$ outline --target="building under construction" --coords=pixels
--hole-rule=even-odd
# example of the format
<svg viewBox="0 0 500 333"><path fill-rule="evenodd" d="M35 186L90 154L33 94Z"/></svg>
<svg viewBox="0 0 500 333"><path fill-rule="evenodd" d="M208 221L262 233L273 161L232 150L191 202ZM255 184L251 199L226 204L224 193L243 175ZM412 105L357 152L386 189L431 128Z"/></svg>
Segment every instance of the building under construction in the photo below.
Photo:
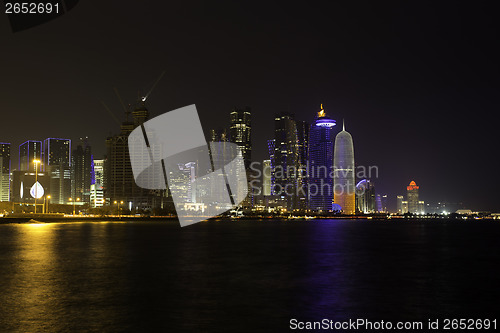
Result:
<svg viewBox="0 0 500 333"><path fill-rule="evenodd" d="M131 164L128 145L128 136L135 128L143 124L149 117L149 112L145 105L145 98L142 98L132 110L134 111L126 110L126 118L120 127L121 130L119 134L106 138L107 158L105 170L106 186L104 190L104 195L106 199L106 203L110 205L116 205L118 209L128 209L133 212L146 211L151 211L161 209L166 209L169 201L167 195L169 190L152 190L144 189L136 185Z"/></svg>

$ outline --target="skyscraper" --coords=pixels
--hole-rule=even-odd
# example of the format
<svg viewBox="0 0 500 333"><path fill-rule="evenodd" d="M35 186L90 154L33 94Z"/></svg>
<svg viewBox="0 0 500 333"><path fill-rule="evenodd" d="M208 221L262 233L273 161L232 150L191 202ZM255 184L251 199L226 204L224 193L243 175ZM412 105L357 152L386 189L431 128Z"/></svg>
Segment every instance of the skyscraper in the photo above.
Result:
<svg viewBox="0 0 500 333"><path fill-rule="evenodd" d="M104 192L103 190L105 182L104 176L105 164L105 160L101 159L102 160L93 160L93 177L91 177L90 194L90 206L93 208L102 207L105 203L104 196Z"/></svg>
<svg viewBox="0 0 500 333"><path fill-rule="evenodd" d="M333 143L334 137L333 128L337 123L327 115L321 104L321 109L318 113L315 122L310 126L308 149L308 156L309 164L308 169L309 179L308 177L309 209L317 211L328 211L332 210L333 198L333 189L334 181L332 176L333 162Z"/></svg>
<svg viewBox="0 0 500 333"><path fill-rule="evenodd" d="M398 195L397 198L397 213L399 214L403 214L403 205L404 197L402 195Z"/></svg>
<svg viewBox="0 0 500 333"><path fill-rule="evenodd" d="M419 186L416 185L415 181L411 181L409 185L408 187L407 185L407 191L408 211L410 213L415 214L419 213L419 208L418 204L419 200Z"/></svg>
<svg viewBox="0 0 500 333"><path fill-rule="evenodd" d="M234 108L230 115L230 141L237 144L240 148L244 161L246 170L250 167L251 160L252 147L251 140L251 109L248 107L242 109Z"/></svg>
<svg viewBox="0 0 500 333"><path fill-rule="evenodd" d="M42 160L42 142L40 141L29 140L19 145L19 171L35 171L35 164L32 162L35 160ZM43 165L39 163L39 171L43 171Z"/></svg>
<svg viewBox="0 0 500 333"><path fill-rule="evenodd" d="M282 113L275 116L275 128L274 151L274 182L273 195L280 195L285 197L287 201L287 209L292 210L297 208L296 199L297 201L298 170L300 165L297 129L297 125L293 114L287 113Z"/></svg>
<svg viewBox="0 0 500 333"><path fill-rule="evenodd" d="M10 201L10 184L11 154L11 147L10 143L0 143L0 201Z"/></svg>
<svg viewBox="0 0 500 333"><path fill-rule="evenodd" d="M90 202L90 193L92 166L92 159L91 148L88 142L88 138L81 138L77 148L73 150L72 159L72 197L76 198L80 198L82 202Z"/></svg>
<svg viewBox="0 0 500 333"><path fill-rule="evenodd" d="M344 214L355 214L355 175L354 152L352 136L345 130L345 126L343 126L343 130L339 133L337 135L335 139L334 164L334 202L341 206Z"/></svg>
<svg viewBox="0 0 500 333"><path fill-rule="evenodd" d="M149 112L145 105L144 99L141 99L135 108L132 112L133 119L129 121L129 112L127 111L125 120L122 124L120 133L116 135L111 136L106 139L107 155L107 160L105 164L105 178L104 193L107 202L111 203L124 201L127 206L133 209L141 209L150 210L154 208L164 208L163 206L166 202L166 196L169 190L150 190L144 189L136 185L132 169L128 146L129 144L128 137L135 127L139 126L149 118ZM150 156L135 156L134 159L148 161ZM151 145L150 150L162 149L156 145Z"/></svg>
<svg viewBox="0 0 500 333"><path fill-rule="evenodd" d="M265 160L263 161L262 174L262 195L267 196L271 195L271 185L272 187L271 178L271 161L269 160Z"/></svg>
<svg viewBox="0 0 500 333"><path fill-rule="evenodd" d="M357 210L362 213L371 213L375 212L376 208L376 203L375 186L370 180L364 179L359 181L356 187L356 202Z"/></svg>
<svg viewBox="0 0 500 333"><path fill-rule="evenodd" d="M43 159L42 168L50 177L50 187L51 203L64 204L68 203L71 196L71 139L51 138L44 139Z"/></svg>

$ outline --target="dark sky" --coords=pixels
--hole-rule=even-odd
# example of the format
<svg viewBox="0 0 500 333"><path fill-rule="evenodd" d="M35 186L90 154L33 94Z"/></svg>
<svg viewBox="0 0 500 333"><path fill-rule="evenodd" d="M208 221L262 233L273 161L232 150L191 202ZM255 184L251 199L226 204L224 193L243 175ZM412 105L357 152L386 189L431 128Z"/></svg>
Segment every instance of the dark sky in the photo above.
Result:
<svg viewBox="0 0 500 333"><path fill-rule="evenodd" d="M147 106L153 116L190 104L196 104L205 131L227 125L229 112L233 106L251 106L253 111L253 143L255 160L266 158L266 140L273 137L274 114L283 111L295 113L297 119L312 121L321 104L339 124L345 119L347 129L354 137L356 164L379 166L379 177L375 182L379 193L390 195L393 207L396 194L404 194L408 183L415 179L424 201L462 201L467 208L500 210L496 179L499 162L498 151L499 69L497 10L491 4L479 2L332 2L275 2L163 1L142 0L138 1L81 1L72 11L53 21L25 31L12 34L6 15L0 15L1 99L2 125L0 141L13 143L13 148L26 140L59 137L75 139L89 135L96 159L105 153L104 137L118 131L118 125L100 103L105 101L121 121L124 112L112 88L117 88L127 104L135 101L138 91L147 92L163 70L166 74L149 97Z"/></svg>

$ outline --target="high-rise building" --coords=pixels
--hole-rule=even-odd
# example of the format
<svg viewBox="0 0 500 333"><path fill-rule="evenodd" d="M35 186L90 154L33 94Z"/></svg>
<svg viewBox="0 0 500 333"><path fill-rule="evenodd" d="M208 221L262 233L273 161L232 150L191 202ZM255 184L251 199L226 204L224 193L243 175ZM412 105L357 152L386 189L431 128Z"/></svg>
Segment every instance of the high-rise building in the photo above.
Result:
<svg viewBox="0 0 500 333"><path fill-rule="evenodd" d="M369 180L363 178L356 186L356 203L357 211L364 213L371 213L375 212L376 208L376 204L375 187L373 183Z"/></svg>
<svg viewBox="0 0 500 333"><path fill-rule="evenodd" d="M237 144L241 150L245 165L245 168L248 169L250 165L251 161L252 150L251 137L251 109L248 107L242 109L236 108L233 109L230 114L230 141Z"/></svg>
<svg viewBox="0 0 500 333"><path fill-rule="evenodd" d="M425 202L423 201L418 201L418 214L424 215L425 213Z"/></svg>
<svg viewBox="0 0 500 333"><path fill-rule="evenodd" d="M35 171L35 167L34 160L42 160L42 141L29 140L19 145L19 171ZM43 164L40 163L38 167L40 169L37 171L43 171Z"/></svg>
<svg viewBox="0 0 500 333"><path fill-rule="evenodd" d="M92 163L91 183L90 188L90 206L93 208L101 207L105 205L104 192L104 188L105 180L104 178L105 162L104 158L99 160L93 160Z"/></svg>
<svg viewBox="0 0 500 333"><path fill-rule="evenodd" d="M10 201L10 182L11 160L11 143L0 143L0 201Z"/></svg>
<svg viewBox="0 0 500 333"><path fill-rule="evenodd" d="M333 200L333 189L334 181L332 176L333 164L333 152L334 135L333 128L336 124L335 120L327 116L321 104L321 109L318 113L315 122L311 124L309 135L308 159L309 163L308 168L308 196L309 194L308 203L310 209L316 211L328 211L332 210Z"/></svg>
<svg viewBox="0 0 500 333"><path fill-rule="evenodd" d="M150 190L144 189L136 185L132 170L131 161L129 153L129 144L128 137L135 127L139 126L149 118L149 111L145 106L145 102L142 98L132 113L133 119L129 121L129 112L127 112L125 121L121 124L121 130L119 134L106 138L107 156L107 160L105 164L105 174L104 195L107 203L119 202L123 201L127 207L131 209L150 210L154 208L163 208L166 203L168 190ZM142 160L149 161L149 154L145 151L139 153L145 156L134 156L134 160ZM150 150L155 151L162 148L155 144L149 147Z"/></svg>
<svg viewBox="0 0 500 333"><path fill-rule="evenodd" d="M70 198L75 201L77 199L72 197L71 188L71 139L51 138L44 139L43 160L43 169L50 177L50 187L51 203L64 204L70 202Z"/></svg>
<svg viewBox="0 0 500 333"><path fill-rule="evenodd" d="M272 185L271 178L271 161L269 160L265 160L263 161L262 174L262 195L266 196L270 196L271 194L271 189Z"/></svg>
<svg viewBox="0 0 500 333"><path fill-rule="evenodd" d="M343 126L343 130L339 133L337 135L335 139L334 162L334 202L341 206L344 214L355 214L355 175L354 152L352 136L345 130L345 126Z"/></svg>
<svg viewBox="0 0 500 333"><path fill-rule="evenodd" d="M90 191L92 171L92 160L91 147L88 142L88 138L81 138L77 148L73 150L72 159L72 198L79 198L83 202L90 202Z"/></svg>
<svg viewBox="0 0 500 333"><path fill-rule="evenodd" d="M405 214L409 212L408 207L408 201L402 201L402 214Z"/></svg>
<svg viewBox="0 0 500 333"><path fill-rule="evenodd" d="M308 184L308 154L309 134L310 126L308 122L296 120L297 138L296 142L297 146L298 157L297 164L296 195L296 199L294 208L301 210L305 210L308 209L308 190L307 192Z"/></svg>
<svg viewBox="0 0 500 333"><path fill-rule="evenodd" d="M399 214L403 214L403 205L404 197L402 195L398 195L397 198L397 213Z"/></svg>
<svg viewBox="0 0 500 333"><path fill-rule="evenodd" d="M289 113L283 113L275 115L274 163L274 180L273 195L280 195L287 199L287 210L298 209L297 204L297 192L299 183L298 178L300 164L297 128L297 124L294 119L294 115Z"/></svg>
<svg viewBox="0 0 500 333"><path fill-rule="evenodd" d="M419 186L416 185L415 181L411 181L409 185L408 187L407 185L407 191L408 211L410 213L415 214L419 213L419 209L418 205L419 199Z"/></svg>
<svg viewBox="0 0 500 333"><path fill-rule="evenodd" d="M268 151L269 155L270 167L271 187L271 196L274 192L275 182L275 167L276 163L275 158L275 139L270 139L272 140L267 140Z"/></svg>

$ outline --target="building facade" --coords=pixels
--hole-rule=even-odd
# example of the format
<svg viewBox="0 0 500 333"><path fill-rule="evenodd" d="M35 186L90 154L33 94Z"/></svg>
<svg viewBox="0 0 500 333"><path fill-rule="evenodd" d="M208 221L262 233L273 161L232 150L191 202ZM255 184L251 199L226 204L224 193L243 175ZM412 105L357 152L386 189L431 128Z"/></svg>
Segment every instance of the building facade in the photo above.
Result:
<svg viewBox="0 0 500 333"><path fill-rule="evenodd" d="M50 178L50 187L51 203L60 204L66 204L76 199L72 197L71 188L71 139L53 138L46 138L43 143L43 160L42 164L44 172L47 173Z"/></svg>
<svg viewBox="0 0 500 333"><path fill-rule="evenodd" d="M19 167L18 171L35 171L35 167L34 160L38 160L42 161L42 152L43 150L42 141L29 140L19 145ZM38 164L39 171L43 171L43 164Z"/></svg>
<svg viewBox="0 0 500 333"><path fill-rule="evenodd" d="M419 200L419 186L416 185L415 181L411 181L409 185L407 187L407 191L408 211L410 213L415 214L419 213L419 204L418 206Z"/></svg>
<svg viewBox="0 0 500 333"><path fill-rule="evenodd" d="M321 109L318 113L315 122L311 124L309 135L308 152L308 205L310 210L317 211L331 211L333 207L333 192L334 180L332 172L333 168L334 142L334 131L333 129L336 124L335 120L327 116L321 104Z"/></svg>
<svg viewBox="0 0 500 333"><path fill-rule="evenodd" d="M337 135L335 139L334 162L334 202L342 207L343 214L355 214L355 175L354 152L352 135L345 130L345 126L343 126L343 130L339 133Z"/></svg>
<svg viewBox="0 0 500 333"><path fill-rule="evenodd" d="M81 138L77 147L73 150L71 170L72 178L72 198L78 198L85 203L90 203L90 192L92 172L92 158L91 147L88 142L88 138Z"/></svg>
<svg viewBox="0 0 500 333"><path fill-rule="evenodd" d="M242 153L246 170L250 166L252 154L252 146L251 141L252 137L251 124L251 109L248 107L244 108L235 108L231 111L230 116L230 126L229 131L230 137L230 141L238 145Z"/></svg>
<svg viewBox="0 0 500 333"><path fill-rule="evenodd" d="M10 201L10 183L11 161L11 143L0 143L0 201Z"/></svg>

